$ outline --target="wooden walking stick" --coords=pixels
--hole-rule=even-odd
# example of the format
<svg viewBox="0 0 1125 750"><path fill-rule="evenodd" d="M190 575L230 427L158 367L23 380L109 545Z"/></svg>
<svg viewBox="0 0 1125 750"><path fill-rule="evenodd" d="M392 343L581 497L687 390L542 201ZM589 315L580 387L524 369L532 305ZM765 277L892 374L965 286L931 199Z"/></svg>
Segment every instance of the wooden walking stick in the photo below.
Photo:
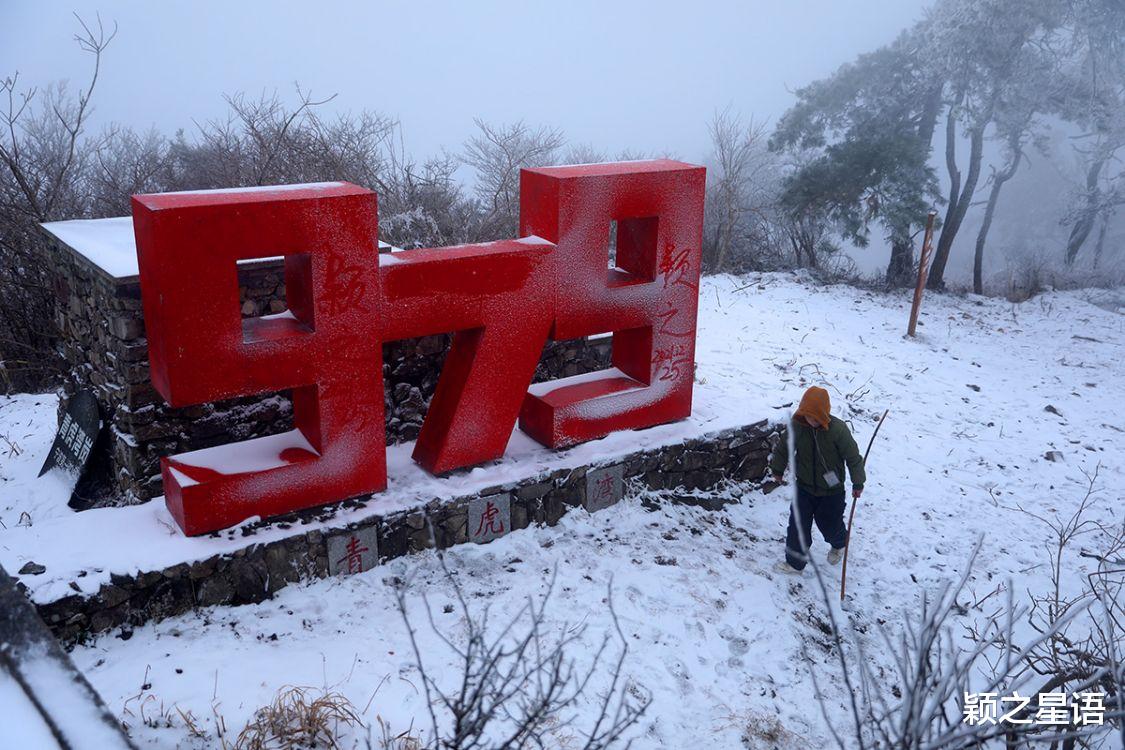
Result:
<svg viewBox="0 0 1125 750"><path fill-rule="evenodd" d="M847 529L847 541L845 545L842 566L840 601L843 602L845 597L846 579L848 556L848 552L850 547L851 535L856 507L858 504L858 498L854 498L850 512ZM888 408L884 413L880 419L872 435L863 457L864 466L866 466L866 461L869 454L875 438L889 412Z"/></svg>

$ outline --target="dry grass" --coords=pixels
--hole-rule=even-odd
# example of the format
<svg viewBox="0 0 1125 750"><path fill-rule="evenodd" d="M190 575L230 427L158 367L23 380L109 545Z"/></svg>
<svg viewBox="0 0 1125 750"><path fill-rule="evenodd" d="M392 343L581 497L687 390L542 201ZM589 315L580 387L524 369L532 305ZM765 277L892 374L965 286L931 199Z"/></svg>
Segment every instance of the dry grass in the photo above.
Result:
<svg viewBox="0 0 1125 750"><path fill-rule="evenodd" d="M351 701L338 693L328 692L318 695L310 688L289 686L281 689L271 704L259 709L253 718L240 733L234 746L235 750L295 750L299 748L324 748L328 750L339 750L338 738L342 729L364 725Z"/></svg>
<svg viewBox="0 0 1125 750"><path fill-rule="evenodd" d="M397 734L393 733L389 724L383 720L381 716L377 716L376 719L380 729L380 734L378 746L379 750L421 750L425 747L421 739L409 729ZM370 740L367 746L371 747Z"/></svg>
<svg viewBox="0 0 1125 750"><path fill-rule="evenodd" d="M150 729L184 729L187 735L186 747L213 748L221 750L401 750L423 750L426 746L411 726L404 731L396 732L379 714L370 726L362 718L371 706L371 701L361 710L342 695L329 689L289 686L282 687L269 704L258 709L236 737L229 731L216 694L212 700L210 720L202 720L193 713L175 706L167 707L156 695L149 692L147 668L141 692L125 701L119 721L126 733L130 733L135 722Z"/></svg>
<svg viewBox="0 0 1125 750"><path fill-rule="evenodd" d="M794 750L810 747L810 741L790 730L778 716L764 713L755 709L734 710L724 704L725 712L722 719L713 727L715 732L734 730L740 732L741 746L747 750Z"/></svg>

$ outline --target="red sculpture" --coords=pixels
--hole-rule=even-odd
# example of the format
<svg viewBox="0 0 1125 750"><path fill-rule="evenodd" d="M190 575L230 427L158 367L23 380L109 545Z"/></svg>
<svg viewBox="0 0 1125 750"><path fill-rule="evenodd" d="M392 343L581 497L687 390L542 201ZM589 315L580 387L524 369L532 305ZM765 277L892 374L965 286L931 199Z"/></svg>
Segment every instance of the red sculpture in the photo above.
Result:
<svg viewBox="0 0 1125 750"><path fill-rule="evenodd" d="M686 418L691 411L705 170L668 160L525 169L521 176L521 235L537 235L557 244L554 267L559 291L551 337L560 340L613 331L612 369L592 377L580 376L533 387L520 414L520 428L546 446L560 447L600 437L614 431L640 428ZM607 268L611 223L616 221L616 264Z"/></svg>
<svg viewBox="0 0 1125 750"><path fill-rule="evenodd" d="M501 457L515 423L543 444L554 447L683 418L690 412L705 170L670 160L525 170L521 178L521 240L378 254L376 194L347 183L133 196L133 212L153 385L173 407L291 389L294 407L293 431L164 458L161 469L167 506L185 533L191 535L381 490L387 484L381 351L383 342L451 331L454 340L412 455L423 467L436 474ZM613 331L613 370L529 387L546 338L563 339ZM236 261L283 255L288 312L241 320ZM608 267L610 226L617 221L616 267Z"/></svg>

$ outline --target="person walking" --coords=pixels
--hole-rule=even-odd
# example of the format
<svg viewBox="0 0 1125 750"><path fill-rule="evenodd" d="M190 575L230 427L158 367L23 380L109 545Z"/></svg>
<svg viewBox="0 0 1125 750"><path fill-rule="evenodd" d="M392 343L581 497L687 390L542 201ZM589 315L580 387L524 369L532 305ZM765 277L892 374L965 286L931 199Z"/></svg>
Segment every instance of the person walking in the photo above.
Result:
<svg viewBox="0 0 1125 750"><path fill-rule="evenodd" d="M863 460L857 445L846 424L832 415L829 394L825 389L813 386L805 392L790 425L796 455L794 470L797 489L796 501L791 504L786 542L785 559L774 566L777 571L799 576L807 564L811 533L814 522L830 548L827 559L831 565L839 564L847 541L847 530L844 519L846 505L845 464L851 480L853 500L861 496L866 479ZM783 441L770 460L770 470L775 482L781 485L789 460L789 441Z"/></svg>

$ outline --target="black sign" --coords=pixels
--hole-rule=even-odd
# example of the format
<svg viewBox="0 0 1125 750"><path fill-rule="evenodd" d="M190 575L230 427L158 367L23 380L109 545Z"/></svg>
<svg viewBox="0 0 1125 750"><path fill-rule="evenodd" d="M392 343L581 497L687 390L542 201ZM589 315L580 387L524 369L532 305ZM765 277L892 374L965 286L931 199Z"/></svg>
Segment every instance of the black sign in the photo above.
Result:
<svg viewBox="0 0 1125 750"><path fill-rule="evenodd" d="M97 402L92 392L88 390L83 390L76 393L69 401L50 452L38 476L43 475L53 468L59 469L73 476L75 480L81 475L90 456L91 451L101 427L101 421Z"/></svg>

